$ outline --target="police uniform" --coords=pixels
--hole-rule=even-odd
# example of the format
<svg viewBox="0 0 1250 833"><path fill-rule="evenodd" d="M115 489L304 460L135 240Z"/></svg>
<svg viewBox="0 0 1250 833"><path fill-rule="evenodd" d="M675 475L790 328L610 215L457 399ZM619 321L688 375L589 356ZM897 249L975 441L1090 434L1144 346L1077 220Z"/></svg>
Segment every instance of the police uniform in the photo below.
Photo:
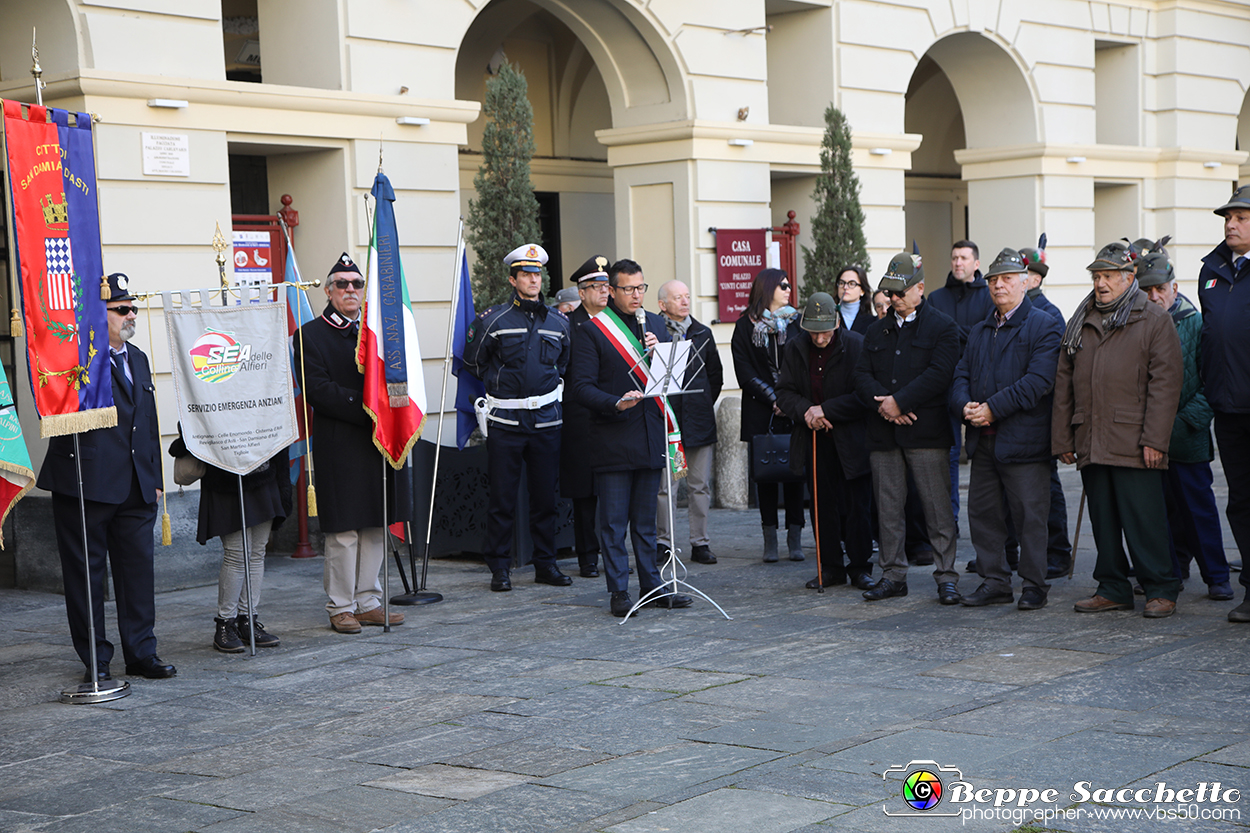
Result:
<svg viewBox="0 0 1250 833"><path fill-rule="evenodd" d="M571 579L560 572L555 559L556 491L562 419L563 376L570 355L570 331L567 317L544 304L541 298L527 301L515 293L509 301L484 310L468 329L463 367L483 382L487 395L477 403L480 418L486 426L490 483L486 561L492 573L491 590L510 591L511 550L522 463L526 465L536 582L561 586L571 585ZM540 272L548 257L541 246L527 243L503 258L511 273Z"/></svg>

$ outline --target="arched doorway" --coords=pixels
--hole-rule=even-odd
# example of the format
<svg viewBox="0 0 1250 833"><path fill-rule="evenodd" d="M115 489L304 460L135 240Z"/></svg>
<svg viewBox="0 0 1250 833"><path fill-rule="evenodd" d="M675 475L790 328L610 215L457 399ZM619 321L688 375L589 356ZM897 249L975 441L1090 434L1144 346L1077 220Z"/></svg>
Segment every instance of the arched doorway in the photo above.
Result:
<svg viewBox="0 0 1250 833"><path fill-rule="evenodd" d="M454 71L456 98L482 101L488 77L504 59L518 66L526 76L534 118L535 157L531 169L546 244L550 255L551 292L561 287L570 273L593 253L604 253L614 258L635 252L618 251L618 195L606 148L594 137L597 130L678 119L686 112L685 93L675 61L654 30L631 4L566 0L492 0L473 21L462 40ZM460 179L462 210L474 195L472 180L480 163L480 147L484 118L468 126L468 141L460 156ZM675 257L671 249L663 256L670 262ZM670 208L669 237L673 234Z"/></svg>
<svg viewBox="0 0 1250 833"><path fill-rule="evenodd" d="M1023 246L1037 235L1038 181L1036 177L966 180L957 151L1028 145L1040 141L1035 97L1022 69L1000 45L985 35L963 32L938 40L917 63L906 94L905 131L925 137L912 156L912 167L906 176L906 226L909 244L914 239L933 270L929 288L940 286L951 242L968 237L984 247L982 255L987 261L1003 245Z"/></svg>

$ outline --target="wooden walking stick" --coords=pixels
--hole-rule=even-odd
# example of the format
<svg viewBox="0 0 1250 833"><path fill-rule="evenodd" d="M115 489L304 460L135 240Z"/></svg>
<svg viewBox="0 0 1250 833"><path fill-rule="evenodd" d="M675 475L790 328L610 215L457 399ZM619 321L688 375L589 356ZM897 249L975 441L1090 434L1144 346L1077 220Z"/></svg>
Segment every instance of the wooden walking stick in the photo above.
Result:
<svg viewBox="0 0 1250 833"><path fill-rule="evenodd" d="M818 593L824 594L822 560L821 555L819 521L819 505L816 470L817 444L816 432L814 428L811 432L812 440L812 455L811 459L812 481L812 499L814 532L816 543Z"/></svg>
<svg viewBox="0 0 1250 833"><path fill-rule="evenodd" d="M1074 573L1075 563L1076 557L1086 500L1086 493L1083 487L1079 505L1077 524L1072 544L1072 554L1069 571L1068 578L1071 579Z"/></svg>

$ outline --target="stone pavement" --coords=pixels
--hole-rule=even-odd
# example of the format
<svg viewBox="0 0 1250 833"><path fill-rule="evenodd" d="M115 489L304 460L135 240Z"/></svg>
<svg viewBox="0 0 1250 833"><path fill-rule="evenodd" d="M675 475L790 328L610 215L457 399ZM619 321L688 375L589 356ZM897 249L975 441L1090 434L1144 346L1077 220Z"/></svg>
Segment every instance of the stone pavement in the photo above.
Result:
<svg viewBox="0 0 1250 833"><path fill-rule="evenodd" d="M535 585L529 569L517 573L512 594L489 593L485 568L472 559L435 560L428 582L446 601L407 610L408 621L388 635L373 627L358 637L331 632L323 609L320 560L269 559L262 620L284 643L253 658L212 650L213 586L158 595L159 654L180 669L176 680L133 680L131 697L94 707L55 703L58 691L83 673L69 645L60 596L0 590L7 625L0 638L0 831L208 832L524 831L926 831L959 828L960 818L891 819L882 808L903 812L901 767L916 759L955 769L978 789L1057 789L1059 807L1073 807L1072 786L1189 789L1219 781L1222 789L1250 790L1247 657L1250 629L1225 622L1231 603L1209 602L1195 574L1171 619L1148 621L1138 613L1074 614L1071 603L1091 593L1092 544L1086 519L1075 579L1055 581L1047 609L941 607L926 569L913 569L909 597L868 604L848 586L817 594L801 587L815 573L809 529L806 563L761 564L757 513L715 510L712 525L717 566L690 565L690 579L734 616L727 622L705 601L680 611L648 610L623 625L608 614L603 580L576 579L571 589ZM1235 831L1250 827L1250 799L1202 806L1241 812L1240 821L1066 818L1027 828L1075 831ZM970 830L1013 830L1019 817L970 820ZM1070 468L1063 473L1075 521L1080 483ZM1129 796L1111 809L1153 807ZM972 554L964 522L960 565Z"/></svg>

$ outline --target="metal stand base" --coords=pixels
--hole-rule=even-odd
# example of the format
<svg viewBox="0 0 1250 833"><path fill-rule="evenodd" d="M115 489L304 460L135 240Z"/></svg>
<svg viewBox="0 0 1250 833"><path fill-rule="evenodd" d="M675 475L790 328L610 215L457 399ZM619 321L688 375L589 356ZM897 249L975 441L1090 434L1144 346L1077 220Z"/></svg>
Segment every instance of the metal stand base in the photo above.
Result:
<svg viewBox="0 0 1250 833"><path fill-rule="evenodd" d="M620 624L624 624L636 611L653 601L661 598L678 595L678 585L691 593L700 597L711 604L728 620L733 620L713 599L697 588L685 581L684 578L688 573L687 569L678 557L678 547L672 547L669 558L660 569L664 583L643 595L622 619ZM672 488L670 484L669 500L671 514ZM683 578L677 578L679 568ZM674 528L670 520L670 529Z"/></svg>
<svg viewBox="0 0 1250 833"><path fill-rule="evenodd" d="M408 606L435 603L443 600L443 596L438 593L426 591L419 591L411 593L395 596L390 599L391 604Z"/></svg>
<svg viewBox="0 0 1250 833"><path fill-rule="evenodd" d="M122 680L112 680L99 683L84 683L61 691L60 702L66 704L96 704L119 699L128 696L131 692L130 682Z"/></svg>

